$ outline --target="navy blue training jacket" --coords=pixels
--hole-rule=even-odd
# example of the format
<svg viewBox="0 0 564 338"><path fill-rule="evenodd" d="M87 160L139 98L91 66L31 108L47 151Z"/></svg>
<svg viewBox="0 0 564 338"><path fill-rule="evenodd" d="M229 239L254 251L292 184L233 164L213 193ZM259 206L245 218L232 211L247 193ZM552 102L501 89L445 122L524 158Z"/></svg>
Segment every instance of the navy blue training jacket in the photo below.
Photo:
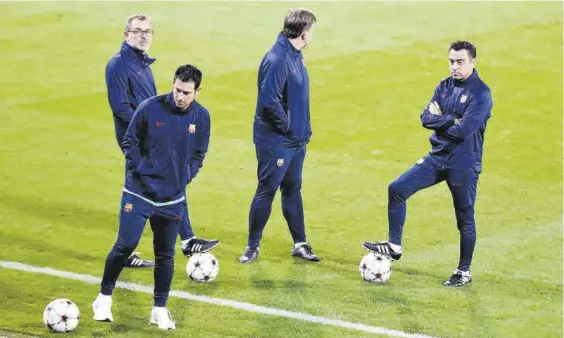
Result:
<svg viewBox="0 0 564 338"><path fill-rule="evenodd" d="M479 77L476 69L465 81L454 80L450 77L442 80L436 88L432 100L438 102L443 114L439 116L430 113L427 106L421 114L422 126L435 131L429 139L432 146L431 154L442 163L444 168L455 169L473 169L481 173L484 138L487 123L490 117L493 104L491 93L489 88ZM456 126L455 119L459 119L460 123Z"/></svg>
<svg viewBox="0 0 564 338"><path fill-rule="evenodd" d="M121 148L124 135L136 109L139 104L146 99L157 95L154 78L150 66L156 59L149 58L146 53L131 47L124 41L121 48L108 62L106 68L106 83L108 100L113 114L115 127L116 137L118 144Z"/></svg>
<svg viewBox="0 0 564 338"><path fill-rule="evenodd" d="M258 146L270 146L295 147L308 143L312 134L310 116L309 87L309 79L302 52L293 47L288 38L280 33L277 40L261 61L259 68L257 85L258 93L253 130L253 141Z"/></svg>
<svg viewBox="0 0 564 338"><path fill-rule="evenodd" d="M136 111L124 137L123 147L127 162L127 170L125 188L129 191L142 196L154 202L162 203L176 200L184 196L186 185L194 179L202 166L209 145L211 124L209 111L194 100L186 110L181 110L174 104L173 93L164 95L156 96L142 102Z"/></svg>

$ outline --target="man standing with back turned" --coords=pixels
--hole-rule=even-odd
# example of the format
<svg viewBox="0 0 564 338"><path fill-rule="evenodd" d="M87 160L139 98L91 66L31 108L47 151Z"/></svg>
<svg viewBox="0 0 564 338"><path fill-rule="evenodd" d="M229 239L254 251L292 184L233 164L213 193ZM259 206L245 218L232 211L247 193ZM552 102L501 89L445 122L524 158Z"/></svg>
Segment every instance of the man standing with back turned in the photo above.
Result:
<svg viewBox="0 0 564 338"><path fill-rule="evenodd" d="M239 263L251 263L257 259L259 252L259 246L263 231L270 215L273 200L279 187L282 194L282 209L293 239L294 244L292 255L311 261L319 261L319 257L314 254L310 245L306 240L303 205L301 191L303 162L306 154L306 146L312 136L309 105L309 79L302 52L312 38L312 28L317 19L313 13L304 9L291 10L285 18L283 30L275 43L264 57L260 65L257 84L258 94L254 123L253 137L258 164L258 186L250 209L248 242L246 250L239 258Z"/></svg>
<svg viewBox="0 0 564 338"><path fill-rule="evenodd" d="M493 104L490 89L479 77L477 72L474 68L476 60L476 48L468 41L457 41L450 44L449 52L450 76L439 83L429 105L421 114L422 127L435 131L429 139L432 146L431 152L389 185L389 202L388 206L389 236L388 241L371 243L365 242L364 247L372 251L386 255L395 260L399 260L403 251L401 240L406 216L406 200L417 192L446 180L452 195L458 229L460 233L460 255L458 267L444 285L448 287L459 287L471 282L470 268L476 240L474 209L478 180L482 167L482 159L484 135Z"/></svg>

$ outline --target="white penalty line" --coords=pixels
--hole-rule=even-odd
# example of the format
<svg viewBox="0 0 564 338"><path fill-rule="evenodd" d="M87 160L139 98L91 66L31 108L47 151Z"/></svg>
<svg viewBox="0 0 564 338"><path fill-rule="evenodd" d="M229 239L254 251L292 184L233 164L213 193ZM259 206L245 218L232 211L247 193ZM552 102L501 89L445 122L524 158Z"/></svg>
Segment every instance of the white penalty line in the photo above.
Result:
<svg viewBox="0 0 564 338"><path fill-rule="evenodd" d="M413 334L402 331L378 327L319 316L256 305L243 302L200 295L196 295L183 291L171 290L170 297L174 297L229 307L236 309L260 314L277 316L326 325L372 333L387 335L393 337L426 338L432 338L429 336L418 334ZM80 281L90 284L100 284L102 279L90 275L80 274L44 267L33 266L12 261L0 261L0 267L10 269L53 276ZM153 287L135 283L118 281L115 287L132 291L145 293L149 294L153 294Z"/></svg>

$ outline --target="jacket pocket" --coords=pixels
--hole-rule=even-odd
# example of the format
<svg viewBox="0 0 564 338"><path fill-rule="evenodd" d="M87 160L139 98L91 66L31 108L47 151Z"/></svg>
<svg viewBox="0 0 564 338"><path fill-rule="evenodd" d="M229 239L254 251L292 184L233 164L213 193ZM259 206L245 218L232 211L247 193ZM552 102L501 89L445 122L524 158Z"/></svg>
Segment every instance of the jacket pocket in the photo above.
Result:
<svg viewBox="0 0 564 338"><path fill-rule="evenodd" d="M148 160L146 157L142 157L141 161L140 162L136 168L134 168L134 173L139 177L147 174L148 172L148 163L147 165Z"/></svg>
<svg viewBox="0 0 564 338"><path fill-rule="evenodd" d="M158 191L159 187L163 185L165 178L165 174L167 167L167 163L162 163L156 162L156 163L149 158L143 157L138 167L136 168L135 173L139 180L148 191Z"/></svg>

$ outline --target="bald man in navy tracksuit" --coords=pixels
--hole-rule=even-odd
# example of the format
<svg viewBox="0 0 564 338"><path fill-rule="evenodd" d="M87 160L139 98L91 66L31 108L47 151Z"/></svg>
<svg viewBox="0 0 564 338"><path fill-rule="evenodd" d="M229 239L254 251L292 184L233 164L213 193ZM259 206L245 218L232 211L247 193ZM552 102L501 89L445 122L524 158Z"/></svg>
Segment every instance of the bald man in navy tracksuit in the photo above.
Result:
<svg viewBox="0 0 564 338"><path fill-rule="evenodd" d="M121 206L118 238L107 258L99 296L93 304L94 319L100 321L113 321L111 310L113 289L128 257L138 244L148 218L154 237L153 243L155 258L154 285L154 305L150 321L162 329L174 329L174 323L165 309L174 269L174 246L181 224L185 223L187 212L185 189L201 168L207 151L210 137L210 116L207 110L194 100L199 90L202 74L198 69L190 65L185 65L178 68L175 74L172 92L145 100L138 106L124 137L123 146L127 161L127 171ZM190 228L190 240L188 250L193 253L210 251L218 245L219 241L196 238Z"/></svg>
<svg viewBox="0 0 564 338"><path fill-rule="evenodd" d="M476 57L476 48L468 41L455 41L450 46L449 57L451 76L439 83L429 105L421 114L422 127L435 131L430 138L432 148L431 152L389 185L388 217L389 221L389 240L382 242L365 242L364 246L371 251L384 254L396 260L400 260L403 250L401 243L403 228L406 217L406 200L418 191L445 181L451 191L460 238L460 255L458 267L444 285L450 287L462 286L471 282L470 268L476 240L474 209L478 180L482 167L482 160L484 135L493 104L490 89L480 78L474 68Z"/></svg>
<svg viewBox="0 0 564 338"><path fill-rule="evenodd" d="M309 105L309 78L301 50L306 47L311 37L312 27L316 20L315 16L308 10L298 9L290 12L285 18L283 30L274 44L264 57L260 65L257 84L258 90L258 98L255 114L253 136L258 164L258 186L252 202L249 217L249 230L247 246L244 252L239 258L239 263L251 263L257 259L263 231L270 215L272 202L279 187L281 191L283 214L287 222L294 244L292 255L310 261L316 262L320 260L307 241L305 231L303 203L301 193L303 163L306 155L306 145L312 136Z"/></svg>
<svg viewBox="0 0 564 338"><path fill-rule="evenodd" d="M127 18L124 33L124 40L119 51L109 60L106 66L105 76L108 101L113 114L116 138L120 148L123 152L122 142L126 131L136 109L141 102L157 94L155 82L150 66L157 60L149 57L147 53L151 45L152 37L151 20L147 15L137 14ZM140 258L139 253L133 252L128 259L126 267L154 267L154 262Z"/></svg>

